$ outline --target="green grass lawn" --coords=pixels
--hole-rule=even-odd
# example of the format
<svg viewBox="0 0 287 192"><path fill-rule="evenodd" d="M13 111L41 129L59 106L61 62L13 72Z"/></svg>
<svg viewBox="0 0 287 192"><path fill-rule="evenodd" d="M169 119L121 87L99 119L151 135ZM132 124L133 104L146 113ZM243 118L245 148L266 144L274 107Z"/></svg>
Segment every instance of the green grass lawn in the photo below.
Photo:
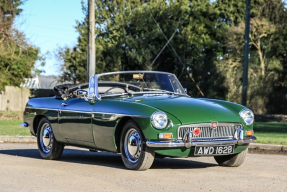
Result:
<svg viewBox="0 0 287 192"><path fill-rule="evenodd" d="M271 122L255 122L254 127L254 134L257 138L257 143L274 144L276 144L287 145L287 123ZM31 135L28 128L20 128L20 123L24 122L21 120L0 120L0 135L21 136L29 136Z"/></svg>
<svg viewBox="0 0 287 192"><path fill-rule="evenodd" d="M31 136L29 129L30 128L21 128L20 125L23 121L21 120L0 120L0 135L5 136Z"/></svg>
<svg viewBox="0 0 287 192"><path fill-rule="evenodd" d="M275 122L255 122L254 127L254 134L257 138L257 143L272 144L278 144L287 145L287 123Z"/></svg>

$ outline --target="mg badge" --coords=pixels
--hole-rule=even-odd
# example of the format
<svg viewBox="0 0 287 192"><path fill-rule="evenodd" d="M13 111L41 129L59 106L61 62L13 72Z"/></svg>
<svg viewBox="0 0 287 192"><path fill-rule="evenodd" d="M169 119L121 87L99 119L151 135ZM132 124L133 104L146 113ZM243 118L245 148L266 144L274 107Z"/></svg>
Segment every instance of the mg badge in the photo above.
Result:
<svg viewBox="0 0 287 192"><path fill-rule="evenodd" d="M211 122L211 128L210 137L217 137L218 133L217 132L217 124L219 123L215 122Z"/></svg>
<svg viewBox="0 0 287 192"><path fill-rule="evenodd" d="M213 129L217 128L217 122L212 122L212 128L215 128Z"/></svg>
<svg viewBox="0 0 287 192"><path fill-rule="evenodd" d="M194 136L198 136L201 132L200 128L195 128L193 132Z"/></svg>

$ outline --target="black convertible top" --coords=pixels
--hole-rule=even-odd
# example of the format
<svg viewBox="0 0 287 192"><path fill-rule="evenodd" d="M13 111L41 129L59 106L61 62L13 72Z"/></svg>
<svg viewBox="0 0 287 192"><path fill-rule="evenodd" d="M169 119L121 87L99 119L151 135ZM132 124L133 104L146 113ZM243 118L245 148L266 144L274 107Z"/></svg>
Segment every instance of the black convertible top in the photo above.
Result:
<svg viewBox="0 0 287 192"><path fill-rule="evenodd" d="M54 90L59 92L61 94L68 94L78 89L83 89L88 88L89 84L90 83L83 83L81 84L67 84L59 85L54 87Z"/></svg>

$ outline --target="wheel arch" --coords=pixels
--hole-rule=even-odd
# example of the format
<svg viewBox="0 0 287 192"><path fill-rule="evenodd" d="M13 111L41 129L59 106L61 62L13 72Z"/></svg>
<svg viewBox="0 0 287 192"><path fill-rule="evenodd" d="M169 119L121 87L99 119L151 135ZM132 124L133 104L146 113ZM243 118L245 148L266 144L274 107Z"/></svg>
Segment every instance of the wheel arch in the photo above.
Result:
<svg viewBox="0 0 287 192"><path fill-rule="evenodd" d="M45 115L39 115L35 116L33 123L33 130L35 134L36 137L37 133L38 125L41 119L43 118L47 118L48 119Z"/></svg>
<svg viewBox="0 0 287 192"><path fill-rule="evenodd" d="M119 121L117 125L114 133L114 137L115 143L117 150L117 152L120 152L120 141L121 133L123 129L125 124L129 121L132 120L140 127L134 118L129 116L124 116L126 117L122 117Z"/></svg>

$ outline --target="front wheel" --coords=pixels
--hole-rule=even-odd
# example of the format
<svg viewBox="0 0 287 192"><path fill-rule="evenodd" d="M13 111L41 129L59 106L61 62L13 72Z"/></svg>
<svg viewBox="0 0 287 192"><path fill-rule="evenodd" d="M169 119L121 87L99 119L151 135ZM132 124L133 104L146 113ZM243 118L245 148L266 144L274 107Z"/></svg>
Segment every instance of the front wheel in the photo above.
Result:
<svg viewBox="0 0 287 192"><path fill-rule="evenodd" d="M42 118L39 123L38 125L37 134L37 143L40 154L44 159L51 159L49 160L59 159L63 153L64 145L58 142L55 138L50 123L46 118Z"/></svg>
<svg viewBox="0 0 287 192"><path fill-rule="evenodd" d="M214 156L215 159L217 163L221 166L233 167L237 167L243 164L244 161L246 156L247 152L248 149L245 150L237 154L222 156Z"/></svg>
<svg viewBox="0 0 287 192"><path fill-rule="evenodd" d="M154 155L155 155L154 151L147 147L144 142L144 138L142 133L138 125L133 121L128 121L125 125L121 134L120 148L121 154L122 159L124 164L128 169L137 170L146 170L150 168L154 160Z"/></svg>

